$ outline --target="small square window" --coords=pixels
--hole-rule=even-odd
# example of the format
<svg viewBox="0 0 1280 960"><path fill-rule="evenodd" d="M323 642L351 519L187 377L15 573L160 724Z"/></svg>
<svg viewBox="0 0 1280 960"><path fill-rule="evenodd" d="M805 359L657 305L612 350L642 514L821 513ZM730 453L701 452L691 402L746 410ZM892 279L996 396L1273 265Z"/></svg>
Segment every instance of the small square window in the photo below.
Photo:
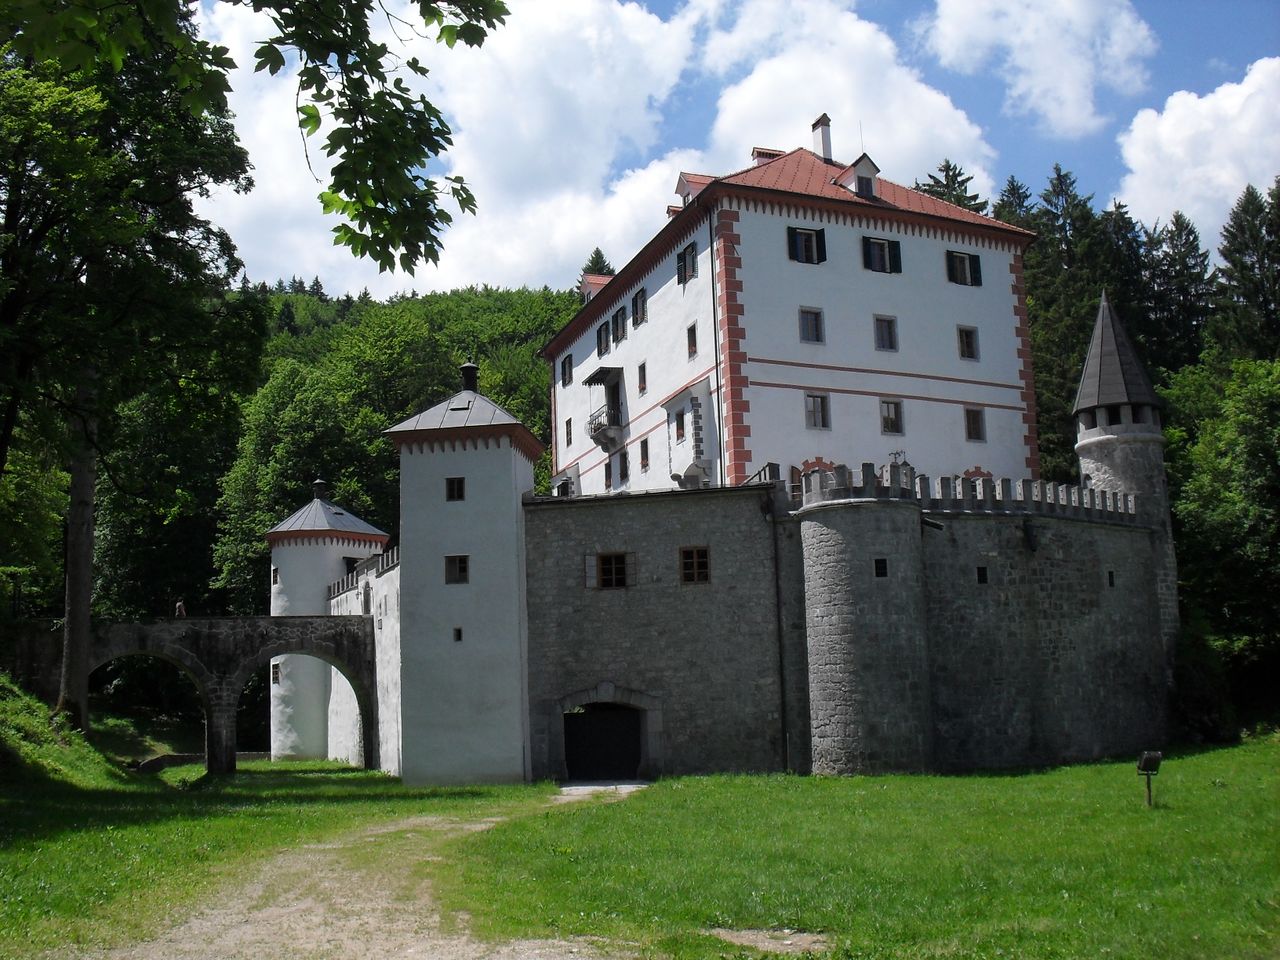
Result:
<svg viewBox="0 0 1280 960"><path fill-rule="evenodd" d="M612 321L612 339L615 345L626 338L627 334L626 313L625 308L620 308L613 314Z"/></svg>
<svg viewBox="0 0 1280 960"><path fill-rule="evenodd" d="M688 357L692 358L696 356L698 348L697 343L697 331L696 324L691 324L687 329L687 339Z"/></svg>
<svg viewBox="0 0 1280 960"><path fill-rule="evenodd" d="M958 326L957 331L958 350L960 358L974 360L979 359L978 342L978 332L976 328L963 326Z"/></svg>
<svg viewBox="0 0 1280 960"><path fill-rule="evenodd" d="M273 662L271 665L271 683L278 686L281 682L281 666L279 662Z"/></svg>
<svg viewBox="0 0 1280 960"><path fill-rule="evenodd" d="M826 394L805 393L805 423L807 428L814 429L830 429L829 398Z"/></svg>
<svg viewBox="0 0 1280 960"><path fill-rule="evenodd" d="M647 321L647 296L644 288L640 288L633 296L632 301L632 323L633 327L638 327Z"/></svg>
<svg viewBox="0 0 1280 960"><path fill-rule="evenodd" d="M902 402L895 400L881 400L880 407L882 434L904 434Z"/></svg>
<svg viewBox="0 0 1280 960"><path fill-rule="evenodd" d="M680 548L680 574L682 583L709 583L709 548L705 547L696 547Z"/></svg>
<svg viewBox="0 0 1280 960"><path fill-rule="evenodd" d="M808 308L800 308L799 315L800 340L803 342L820 343L824 342L823 313L819 310Z"/></svg>
<svg viewBox="0 0 1280 960"><path fill-rule="evenodd" d="M886 578L888 575L888 565L887 558L874 558L874 576L877 578Z"/></svg>
<svg viewBox="0 0 1280 960"><path fill-rule="evenodd" d="M640 363L638 367L637 376L637 390L640 395L644 395L647 391L647 363Z"/></svg>
<svg viewBox="0 0 1280 960"><path fill-rule="evenodd" d="M566 449L571 446L573 441L572 418L565 418L564 441Z"/></svg>
<svg viewBox="0 0 1280 960"><path fill-rule="evenodd" d="M453 630L453 640L456 644L462 642L463 638L463 630L459 627L455 627Z"/></svg>
<svg viewBox="0 0 1280 960"><path fill-rule="evenodd" d="M980 585L986 585L988 582L988 569L984 566L978 566L976 569L976 573L977 583Z"/></svg>
<svg viewBox="0 0 1280 960"><path fill-rule="evenodd" d="M677 281L682 286L697 276L697 242L688 244L677 256Z"/></svg>
<svg viewBox="0 0 1280 960"><path fill-rule="evenodd" d="M460 501L465 500L465 477L446 477L446 501Z"/></svg>
<svg viewBox="0 0 1280 960"><path fill-rule="evenodd" d="M684 442L686 433L685 426L685 413L683 408L675 412L675 437L677 443Z"/></svg>
<svg viewBox="0 0 1280 960"><path fill-rule="evenodd" d="M271 581L273 585L279 584L280 580L280 573L278 567L272 567L271 574Z"/></svg>
<svg viewBox="0 0 1280 960"><path fill-rule="evenodd" d="M873 177L858 175L856 179L856 191L859 196L865 198L870 198L874 197Z"/></svg>
<svg viewBox="0 0 1280 960"><path fill-rule="evenodd" d="M469 555L447 555L445 559L445 584L463 584L469 582Z"/></svg>
<svg viewBox="0 0 1280 960"><path fill-rule="evenodd" d="M898 339L896 325L896 318L887 316L875 316L874 321L875 349L883 351L898 351Z"/></svg>
<svg viewBox="0 0 1280 960"><path fill-rule="evenodd" d="M562 386L567 386L573 383L573 358L571 353L562 358L561 365L561 376Z"/></svg>
<svg viewBox="0 0 1280 960"><path fill-rule="evenodd" d="M980 408L964 408L965 434L967 441L985 441L985 411Z"/></svg>
<svg viewBox="0 0 1280 960"><path fill-rule="evenodd" d="M598 356L603 357L609 353L611 341L610 334L609 323L606 322L598 327L597 332L597 352Z"/></svg>
<svg viewBox="0 0 1280 960"><path fill-rule="evenodd" d="M640 441L639 450L640 448L640 468L642 472L646 472L649 468L649 440L646 438Z"/></svg>
<svg viewBox="0 0 1280 960"><path fill-rule="evenodd" d="M873 272L888 273L902 273L900 242L877 238L862 236L864 268Z"/></svg>
<svg viewBox="0 0 1280 960"><path fill-rule="evenodd" d="M947 276L950 282L962 285L982 286L980 259L978 255L954 251L948 251L946 255Z"/></svg>
<svg viewBox="0 0 1280 960"><path fill-rule="evenodd" d="M602 589L622 589L628 586L626 558L626 553L606 553L597 555L597 588Z"/></svg>
<svg viewBox="0 0 1280 960"><path fill-rule="evenodd" d="M787 234L789 258L800 263L816 264L825 262L826 256L824 230L807 228L787 227Z"/></svg>

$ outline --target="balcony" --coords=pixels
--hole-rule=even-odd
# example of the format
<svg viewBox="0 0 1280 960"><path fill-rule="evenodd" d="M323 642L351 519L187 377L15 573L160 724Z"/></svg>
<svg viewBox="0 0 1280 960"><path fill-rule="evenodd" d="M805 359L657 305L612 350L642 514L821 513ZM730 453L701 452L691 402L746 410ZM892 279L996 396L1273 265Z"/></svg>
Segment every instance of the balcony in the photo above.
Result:
<svg viewBox="0 0 1280 960"><path fill-rule="evenodd" d="M587 424L587 431L592 440L606 452L612 452L620 448L623 438L623 427L621 421L621 412L619 407L611 404L607 404L590 415Z"/></svg>

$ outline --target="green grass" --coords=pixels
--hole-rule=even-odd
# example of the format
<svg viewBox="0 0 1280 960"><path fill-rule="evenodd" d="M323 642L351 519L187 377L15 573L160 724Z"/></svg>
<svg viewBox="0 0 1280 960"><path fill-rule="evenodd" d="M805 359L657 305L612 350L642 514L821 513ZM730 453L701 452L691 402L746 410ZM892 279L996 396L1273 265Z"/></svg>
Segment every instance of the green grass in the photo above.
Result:
<svg viewBox="0 0 1280 960"><path fill-rule="evenodd" d="M412 789L387 776L331 764L247 764L232 778L205 778L200 767L177 767L151 777L132 774L109 762L78 734L56 728L43 705L25 697L0 673L0 958L31 957L56 946L113 944L148 934L248 867L280 850L381 822L427 814L467 819L501 815L544 803L551 787Z"/></svg>
<svg viewBox="0 0 1280 960"><path fill-rule="evenodd" d="M436 891L447 909L469 911L475 931L488 937L598 935L638 944L645 955L694 958L734 956L738 950L705 935L707 928L789 928L826 933L833 958L1272 958L1280 954L1280 742L1275 737L1232 748L1168 758L1155 782L1156 806L1148 810L1132 760L1009 776L890 776L874 778L716 777L666 780L621 803L557 809L504 824L486 833L450 842Z"/></svg>

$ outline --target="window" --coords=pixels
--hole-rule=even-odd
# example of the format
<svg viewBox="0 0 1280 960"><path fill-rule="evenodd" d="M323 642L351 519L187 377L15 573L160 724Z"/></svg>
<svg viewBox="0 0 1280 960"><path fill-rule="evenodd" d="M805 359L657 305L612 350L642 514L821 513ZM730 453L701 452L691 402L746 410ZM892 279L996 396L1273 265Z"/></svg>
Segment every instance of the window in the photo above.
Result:
<svg viewBox="0 0 1280 960"><path fill-rule="evenodd" d="M640 451L640 468L642 472L646 472L649 468L649 440L646 438L640 441L639 449Z"/></svg>
<svg viewBox="0 0 1280 960"><path fill-rule="evenodd" d="M573 383L573 359L572 354L568 354L561 360L561 376L562 386L567 386Z"/></svg>
<svg viewBox="0 0 1280 960"><path fill-rule="evenodd" d="M800 308L799 315L800 340L803 342L820 343L824 342L823 313L819 310L808 308Z"/></svg>
<svg viewBox="0 0 1280 960"><path fill-rule="evenodd" d="M629 457L628 452L624 449L618 454L618 479L620 483L626 483L629 479Z"/></svg>
<svg viewBox="0 0 1280 960"><path fill-rule="evenodd" d="M865 198L870 198L874 196L874 189L872 177L859 175L856 178L856 191L859 196Z"/></svg>
<svg viewBox="0 0 1280 960"><path fill-rule="evenodd" d="M1108 585L1111 589L1115 587L1115 570L1108 570Z"/></svg>
<svg viewBox="0 0 1280 960"><path fill-rule="evenodd" d="M863 236L862 240L864 268L875 272L894 273L902 273L900 242Z"/></svg>
<svg viewBox="0 0 1280 960"><path fill-rule="evenodd" d="M564 443L566 448L570 447L573 441L572 424L572 418L566 418L565 422L564 437Z"/></svg>
<svg viewBox="0 0 1280 960"><path fill-rule="evenodd" d="M900 434L904 433L903 425L902 402L895 400L881 400L880 407L882 434Z"/></svg>
<svg viewBox="0 0 1280 960"><path fill-rule="evenodd" d="M815 229L788 227L787 232L788 253L791 260L803 263L816 264L822 263L826 261L825 231L821 229Z"/></svg>
<svg viewBox="0 0 1280 960"><path fill-rule="evenodd" d="M273 585L279 584L280 580L280 575L278 567L272 567L271 574L271 581Z"/></svg>
<svg viewBox="0 0 1280 960"><path fill-rule="evenodd" d="M620 308L613 314L612 321L612 339L615 344L625 339L627 334L626 317L626 313L625 308Z"/></svg>
<svg viewBox="0 0 1280 960"><path fill-rule="evenodd" d="M697 353L697 333L696 324L691 324L687 329L687 337L688 357L691 358L695 357Z"/></svg>
<svg viewBox="0 0 1280 960"><path fill-rule="evenodd" d="M874 558L874 576L877 578L886 578L888 574L887 558Z"/></svg>
<svg viewBox="0 0 1280 960"><path fill-rule="evenodd" d="M445 584L461 584L469 582L469 555L450 555L445 557Z"/></svg>
<svg viewBox="0 0 1280 960"><path fill-rule="evenodd" d="M626 554L622 553L605 553L596 555L596 584L599 589L619 589L626 588L628 584Z"/></svg>
<svg viewBox="0 0 1280 960"><path fill-rule="evenodd" d="M697 244L693 241L677 254L677 280L679 284L684 285L691 279L697 277Z"/></svg>
<svg viewBox="0 0 1280 960"><path fill-rule="evenodd" d="M460 643L463 639L463 630L459 627L455 627L453 630L453 639L455 643Z"/></svg>
<svg viewBox="0 0 1280 960"><path fill-rule="evenodd" d="M637 327L646 322L647 318L647 296L644 288L640 288L633 296L632 301L632 323L633 327Z"/></svg>
<svg viewBox="0 0 1280 960"><path fill-rule="evenodd" d="M278 686L281 682L281 666L279 662L273 662L271 665L271 683Z"/></svg>
<svg viewBox="0 0 1280 960"><path fill-rule="evenodd" d="M977 583L980 585L984 585L988 584L988 568L985 566L978 566L976 569Z"/></svg>
<svg viewBox="0 0 1280 960"><path fill-rule="evenodd" d="M465 500L465 477L446 477L446 501L460 501Z"/></svg>
<svg viewBox="0 0 1280 960"><path fill-rule="evenodd" d="M639 395L644 395L647 391L647 365L643 362L639 364L637 374L637 387Z"/></svg>
<svg viewBox="0 0 1280 960"><path fill-rule="evenodd" d="M613 477L612 458L608 458L604 464L604 485L606 489L611 489L613 484Z"/></svg>
<svg viewBox="0 0 1280 960"><path fill-rule="evenodd" d="M963 285L982 286L980 259L978 255L947 250L946 259L947 277L950 282Z"/></svg>
<svg viewBox="0 0 1280 960"><path fill-rule="evenodd" d="M706 546L681 548L680 553L680 575L682 583L709 583L709 551Z"/></svg>
<svg viewBox="0 0 1280 960"><path fill-rule="evenodd" d="M830 429L829 406L829 398L826 394L810 393L805 393L805 419L806 427L812 429Z"/></svg>
<svg viewBox="0 0 1280 960"><path fill-rule="evenodd" d="M598 326L597 333L597 354L602 357L610 352L610 336L609 325L607 322Z"/></svg>
<svg viewBox="0 0 1280 960"><path fill-rule="evenodd" d="M683 408L675 412L675 435L677 444L685 440L685 413Z"/></svg>
<svg viewBox="0 0 1280 960"><path fill-rule="evenodd" d="M898 351L898 340L896 328L896 318L884 316L875 316L874 321L875 349L883 351Z"/></svg>
<svg viewBox="0 0 1280 960"><path fill-rule="evenodd" d="M972 327L958 326L957 331L958 350L960 358L974 360L979 359L978 342L978 330Z"/></svg>
<svg viewBox="0 0 1280 960"><path fill-rule="evenodd" d="M985 419L984 410L980 408L964 408L965 438L969 441L985 441Z"/></svg>

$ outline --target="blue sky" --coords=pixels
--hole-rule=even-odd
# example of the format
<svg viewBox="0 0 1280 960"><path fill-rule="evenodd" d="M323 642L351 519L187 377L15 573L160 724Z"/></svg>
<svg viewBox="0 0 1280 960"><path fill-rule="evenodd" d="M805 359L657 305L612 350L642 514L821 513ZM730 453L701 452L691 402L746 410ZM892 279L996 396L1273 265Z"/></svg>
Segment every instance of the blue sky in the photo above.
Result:
<svg viewBox="0 0 1280 960"><path fill-rule="evenodd" d="M232 232L253 280L319 275L331 292L368 287L377 296L474 284L568 287L594 245L620 267L661 225L680 169L720 175L748 164L750 146L810 146L810 123L821 111L830 114L835 157L851 161L865 147L889 179L910 185L947 156L963 165L983 195L992 195L1012 173L1038 193L1056 161L1072 172L1100 207L1119 197L1148 225L1180 208L1198 225L1205 246L1215 248L1222 221L1246 182L1266 188L1280 171L1280 3L1275 0L912 0L670 0L640 4L598 0L508 0L513 14L481 50L447 50L428 42L415 51L433 70L423 89L447 113L456 143L440 166L467 178L480 202L478 215L461 217L446 236L442 261L411 276L383 274L330 244L331 221L320 214L293 118L293 80L241 72L233 78L238 129L256 167L257 189L246 197L218 196L205 211ZM204 35L228 45L239 63L252 65L252 46L269 28L243 7L209 3L203 10Z"/></svg>

